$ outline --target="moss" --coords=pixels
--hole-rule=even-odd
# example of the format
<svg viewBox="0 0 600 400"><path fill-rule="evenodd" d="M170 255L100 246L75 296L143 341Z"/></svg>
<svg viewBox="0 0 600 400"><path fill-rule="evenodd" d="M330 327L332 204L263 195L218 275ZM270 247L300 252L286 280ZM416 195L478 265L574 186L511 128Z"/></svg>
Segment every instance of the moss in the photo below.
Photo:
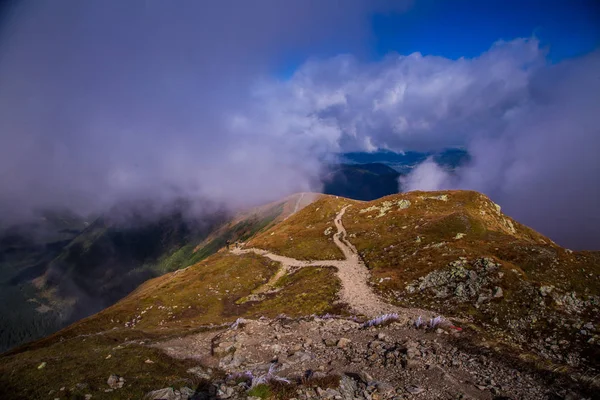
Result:
<svg viewBox="0 0 600 400"><path fill-rule="evenodd" d="M272 397L273 395L270 387L266 384L260 384L258 385L257 385L252 388L247 392L248 396L252 396L257 397L263 399L268 399Z"/></svg>

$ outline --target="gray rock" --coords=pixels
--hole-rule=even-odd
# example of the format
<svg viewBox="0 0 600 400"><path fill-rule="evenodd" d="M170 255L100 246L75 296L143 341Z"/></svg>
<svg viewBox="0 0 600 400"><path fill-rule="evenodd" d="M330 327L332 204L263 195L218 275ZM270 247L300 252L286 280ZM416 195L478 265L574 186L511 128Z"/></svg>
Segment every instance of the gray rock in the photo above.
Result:
<svg viewBox="0 0 600 400"><path fill-rule="evenodd" d="M225 385L221 385L218 390L217 393L218 397L223 399L227 399L231 397L232 397L235 392L234 388Z"/></svg>
<svg viewBox="0 0 600 400"><path fill-rule="evenodd" d="M494 294L494 298L502 298L503 296L503 291L501 287L496 287L495 290Z"/></svg>
<svg viewBox="0 0 600 400"><path fill-rule="evenodd" d="M125 378L112 374L114 375L110 375L107 381L108 386L112 389L115 389L122 388L125 382Z"/></svg>
<svg viewBox="0 0 600 400"><path fill-rule="evenodd" d="M146 394L144 398L146 400L181 400L181 396L177 395L172 388L168 387L170 388L165 388L153 391Z"/></svg>
<svg viewBox="0 0 600 400"><path fill-rule="evenodd" d="M195 375L201 378L202 379L210 380L212 373L212 369L210 368L205 368L202 366L199 366L188 369L187 372Z"/></svg>
<svg viewBox="0 0 600 400"><path fill-rule="evenodd" d="M343 400L353 400L355 397L354 393L358 390L358 386L356 381L347 375L343 375L340 380L339 391Z"/></svg>
<svg viewBox="0 0 600 400"><path fill-rule="evenodd" d="M376 382L375 386L378 392L385 396L388 396L394 393L395 393L395 388L391 385L385 382Z"/></svg>
<svg viewBox="0 0 600 400"><path fill-rule="evenodd" d="M415 394L419 394L425 391L424 390L424 389L418 386L412 385L410 385L405 388L408 393Z"/></svg>

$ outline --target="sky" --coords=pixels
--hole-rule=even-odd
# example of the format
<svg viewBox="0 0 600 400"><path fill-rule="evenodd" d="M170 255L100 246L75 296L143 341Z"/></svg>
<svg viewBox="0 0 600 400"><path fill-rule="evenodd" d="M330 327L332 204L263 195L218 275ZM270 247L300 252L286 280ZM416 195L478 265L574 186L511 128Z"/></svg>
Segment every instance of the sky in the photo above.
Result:
<svg viewBox="0 0 600 400"><path fill-rule="evenodd" d="M600 148L600 13L596 1L485 1L300 0L214 1L105 0L75 1L32 0L6 3L0 17L0 221L17 221L44 207L66 207L82 213L101 212L122 203L150 199L166 206L183 197L209 202L236 208L258 204L299 191L318 190L325 166L341 151L434 151L454 146L467 148L474 162L451 175L427 161L404 180L410 189L475 189L490 195L508 214L568 247L600 249L600 184L600 164L596 157Z"/></svg>

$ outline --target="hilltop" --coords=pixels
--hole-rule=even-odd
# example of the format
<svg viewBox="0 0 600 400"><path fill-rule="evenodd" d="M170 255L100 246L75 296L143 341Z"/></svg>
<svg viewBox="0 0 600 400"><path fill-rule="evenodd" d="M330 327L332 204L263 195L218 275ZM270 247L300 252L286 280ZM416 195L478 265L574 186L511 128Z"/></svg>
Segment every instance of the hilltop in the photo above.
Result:
<svg viewBox="0 0 600 400"><path fill-rule="evenodd" d="M556 245L549 239L503 214L499 205L480 193L465 191L400 193L369 202L324 195L271 204L255 214L255 228L248 228L243 215L209 237L198 248L236 242L198 262L146 282L116 304L45 339L21 347L1 356L3 398L64 398L89 395L95 398L140 398L151 391L164 388L155 398L245 398L249 396L291 398L458 398L580 398L597 391L600 290L600 252L574 252Z"/></svg>

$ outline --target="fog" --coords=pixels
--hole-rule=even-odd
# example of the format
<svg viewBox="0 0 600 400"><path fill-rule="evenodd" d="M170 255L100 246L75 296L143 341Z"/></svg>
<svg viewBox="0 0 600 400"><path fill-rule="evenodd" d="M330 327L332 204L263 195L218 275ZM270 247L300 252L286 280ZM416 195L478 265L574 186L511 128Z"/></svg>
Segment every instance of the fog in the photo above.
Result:
<svg viewBox="0 0 600 400"><path fill-rule="evenodd" d="M423 54L390 54L378 60L368 56L372 13L404 10L411 2L377 1L300 1L296 2L182 1L175 3L155 1L22 1L3 18L0 41L0 217L1 221L18 221L40 208L65 207L80 213L103 212L119 205L150 201L158 211L181 199L197 201L200 212L204 204L236 208L262 203L299 191L319 190L324 167L341 151L399 150L434 151L453 146L465 146L473 162L451 174L428 160L402 182L409 189L465 188L479 190L491 196L510 215L544 233L564 246L600 249L600 214L595 210L600 201L600 131L600 54L596 51L579 58L552 63L535 36L493 43L478 57L453 59Z"/></svg>

